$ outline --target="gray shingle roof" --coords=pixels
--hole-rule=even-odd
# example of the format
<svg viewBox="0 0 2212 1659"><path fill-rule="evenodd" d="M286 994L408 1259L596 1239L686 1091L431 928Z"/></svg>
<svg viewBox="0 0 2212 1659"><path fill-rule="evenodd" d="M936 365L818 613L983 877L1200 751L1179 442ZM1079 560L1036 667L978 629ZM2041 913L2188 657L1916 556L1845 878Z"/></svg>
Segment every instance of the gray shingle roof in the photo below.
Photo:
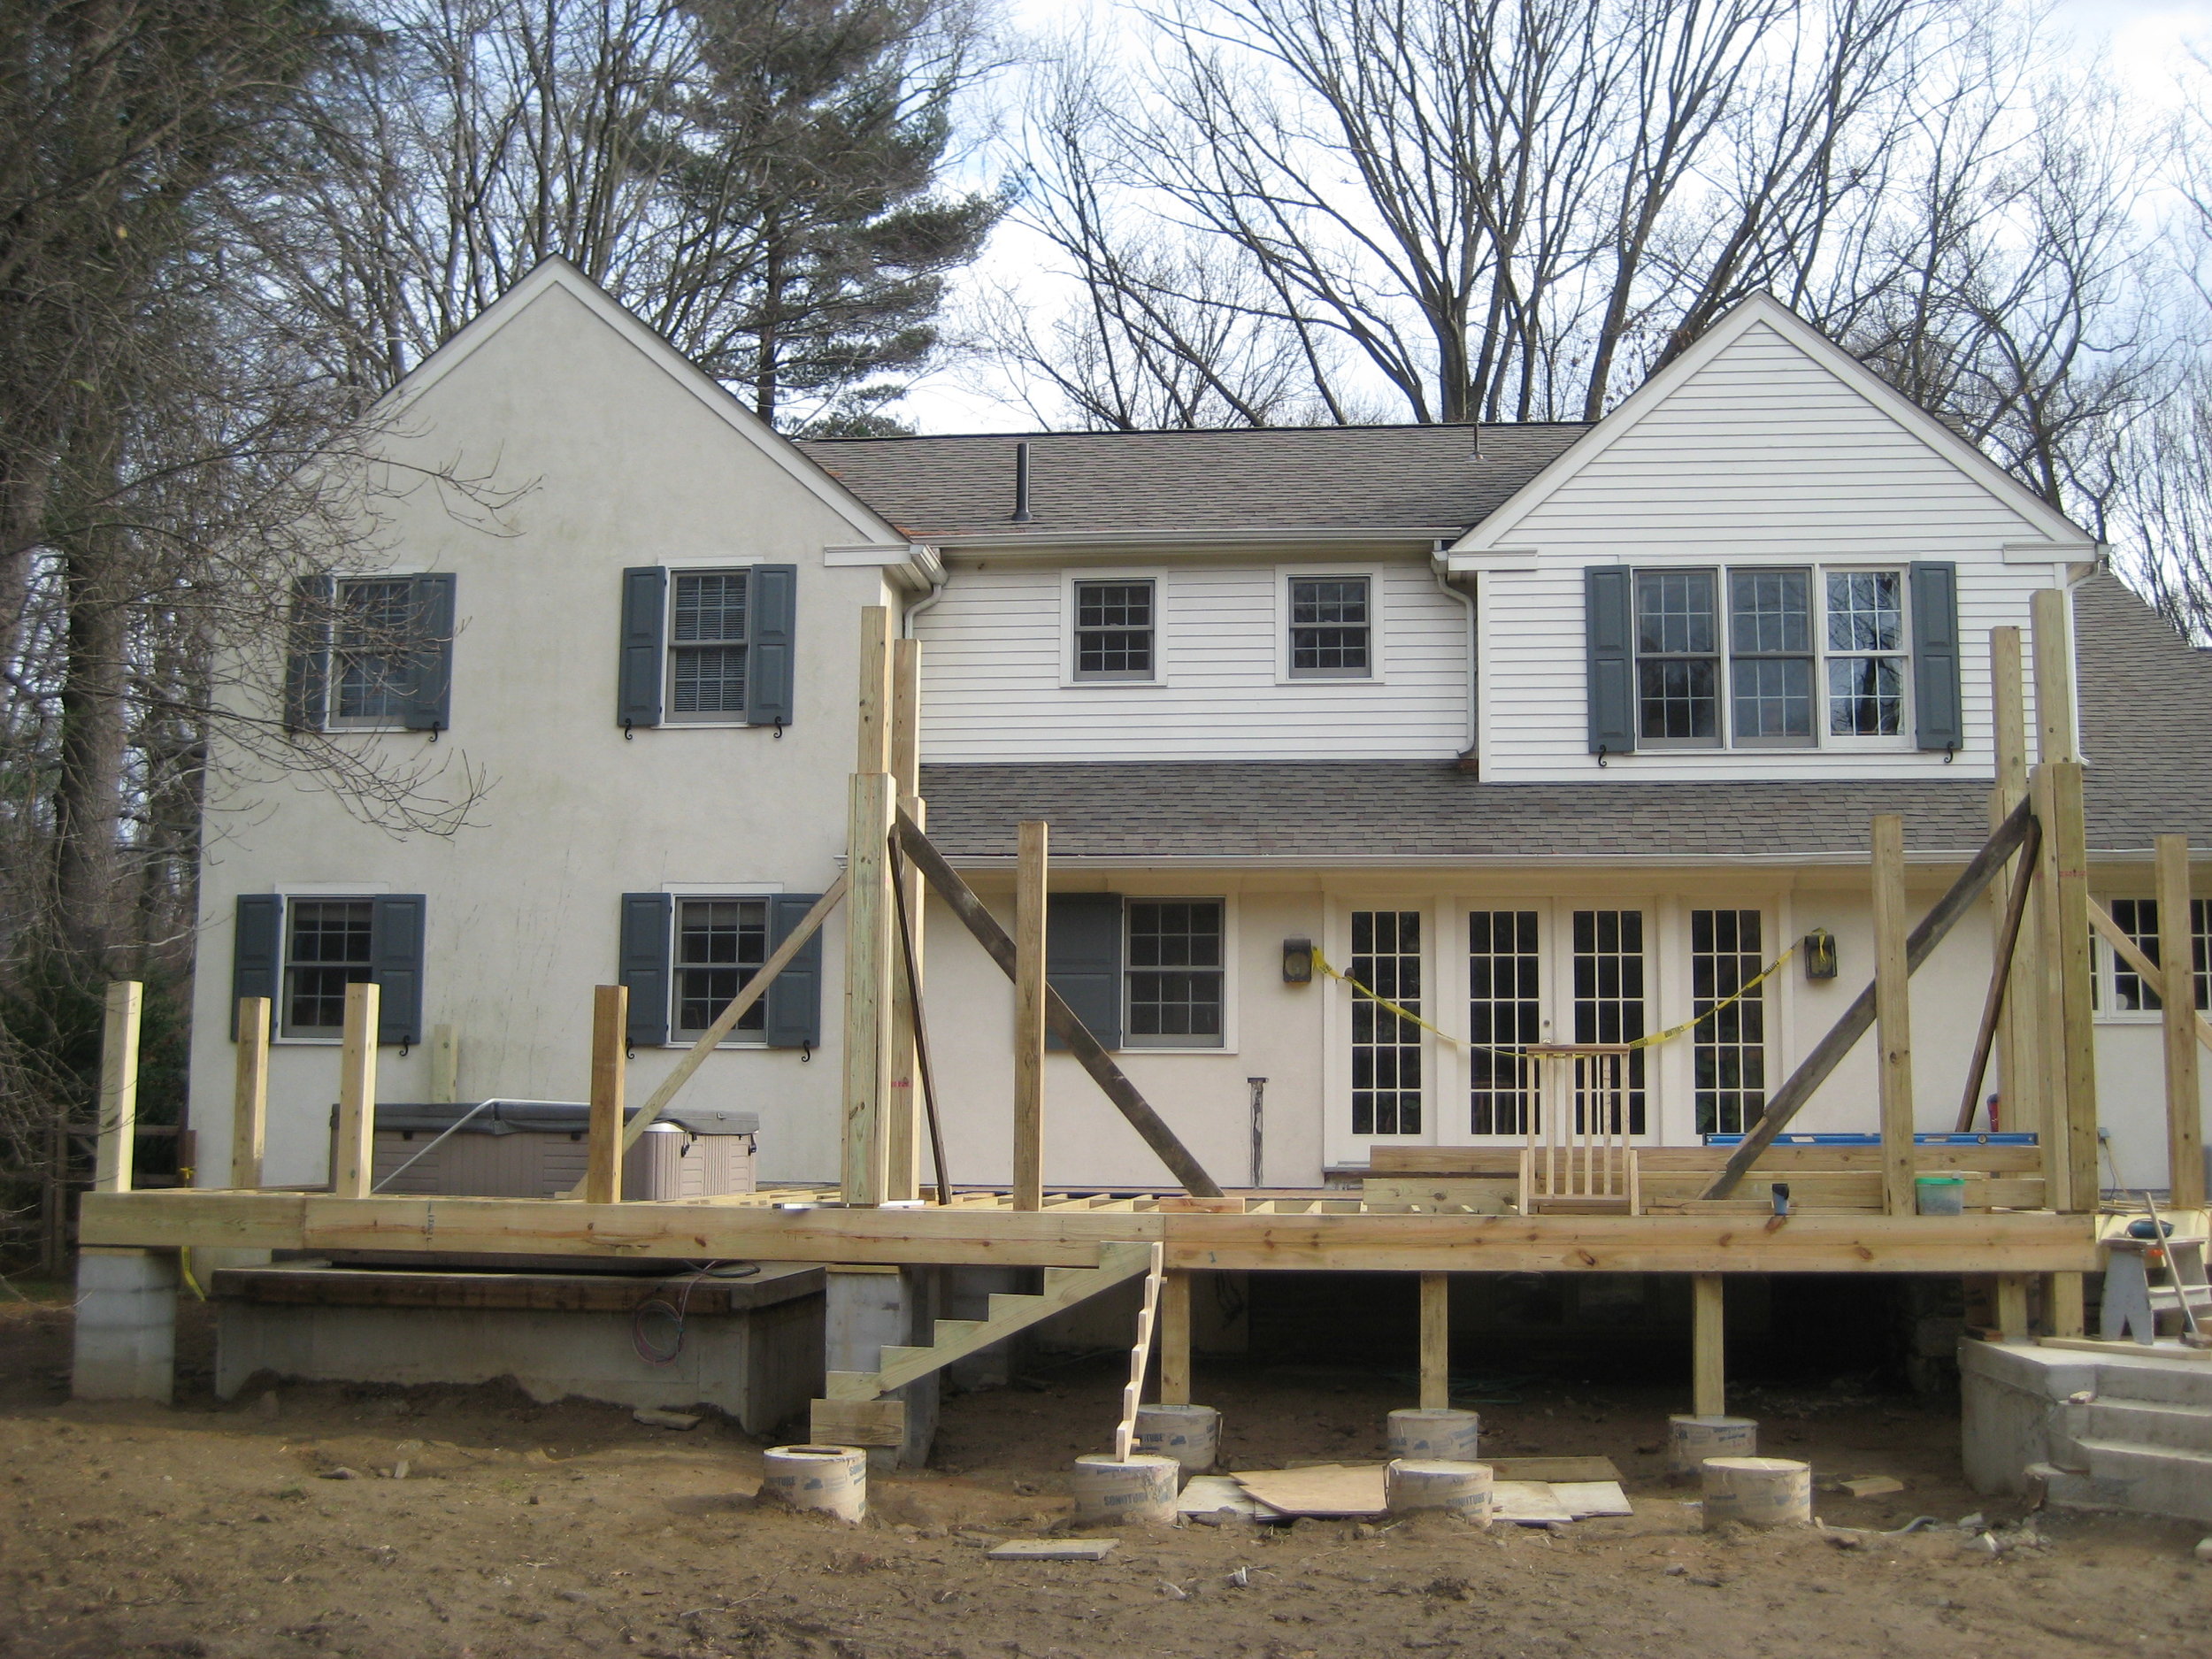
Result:
<svg viewBox="0 0 2212 1659"><path fill-rule="evenodd" d="M1486 783L1442 761L936 764L924 768L931 833L955 857L1012 856L1019 819L1050 819L1056 857L1107 860L1254 858L1305 861L1640 856L1647 859L1863 855L1870 813L1902 813L1909 848L1926 854L1973 849L1987 835L1986 780L1939 778L1905 781ZM2077 605L2092 848L2145 851L2156 832L2186 831L2200 851L2212 851L2212 654L2195 652L2116 579L2101 574L2081 588Z"/></svg>
<svg viewBox="0 0 2212 1659"><path fill-rule="evenodd" d="M1456 534L1488 514L1588 429L1579 422L1484 426L1286 428L1153 433L1087 433L807 441L803 452L910 536L919 539L1012 533L1016 442L1030 443L1032 522L1019 530L1040 534L1243 530L1417 530Z"/></svg>

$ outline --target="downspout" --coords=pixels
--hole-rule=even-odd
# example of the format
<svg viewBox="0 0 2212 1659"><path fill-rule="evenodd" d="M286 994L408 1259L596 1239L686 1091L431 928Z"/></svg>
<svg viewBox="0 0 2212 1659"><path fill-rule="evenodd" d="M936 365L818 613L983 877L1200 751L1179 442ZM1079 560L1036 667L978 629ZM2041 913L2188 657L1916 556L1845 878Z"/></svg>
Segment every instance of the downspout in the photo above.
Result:
<svg viewBox="0 0 2212 1659"><path fill-rule="evenodd" d="M930 591L922 600L906 607L902 614L901 636L908 638L914 638L913 622L915 618L937 604L942 598L949 586L951 568L949 560L941 560L940 572L930 578Z"/></svg>
<svg viewBox="0 0 2212 1659"><path fill-rule="evenodd" d="M1464 607L1467 618L1465 638L1468 652L1468 680L1465 741L1456 762L1462 770L1472 772L1479 770L1479 678L1477 607L1473 595L1454 585L1446 559L1446 544L1440 538L1433 544L1431 562L1432 577L1440 591Z"/></svg>

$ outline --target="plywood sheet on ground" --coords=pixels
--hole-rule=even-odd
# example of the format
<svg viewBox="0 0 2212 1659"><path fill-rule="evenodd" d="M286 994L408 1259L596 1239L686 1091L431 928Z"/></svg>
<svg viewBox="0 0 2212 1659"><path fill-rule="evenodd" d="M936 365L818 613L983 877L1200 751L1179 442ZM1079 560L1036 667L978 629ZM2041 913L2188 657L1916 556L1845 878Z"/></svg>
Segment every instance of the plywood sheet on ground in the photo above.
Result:
<svg viewBox="0 0 2212 1659"><path fill-rule="evenodd" d="M1386 1507L1385 1466L1376 1465L1321 1465L1291 1470L1238 1472L1233 1479L1256 1500L1286 1514L1322 1517L1370 1516L1383 1513Z"/></svg>

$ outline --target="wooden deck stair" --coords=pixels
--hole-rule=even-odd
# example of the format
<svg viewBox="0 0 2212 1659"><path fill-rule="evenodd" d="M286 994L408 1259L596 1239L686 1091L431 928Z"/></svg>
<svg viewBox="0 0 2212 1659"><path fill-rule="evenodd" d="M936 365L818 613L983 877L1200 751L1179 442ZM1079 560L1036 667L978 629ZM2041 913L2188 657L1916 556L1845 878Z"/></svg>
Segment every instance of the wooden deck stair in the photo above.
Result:
<svg viewBox="0 0 2212 1659"><path fill-rule="evenodd" d="M823 1409L872 1401L1148 1271L1152 1247L1148 1243L1117 1243L1102 1246L1098 1266L1045 1269L1042 1294L992 1294L986 1319L939 1319L933 1324L928 1346L885 1345L875 1371L830 1371L826 1378L826 1398L815 1403L813 1433L818 1440L881 1445L882 1440L858 1440L871 1414Z"/></svg>

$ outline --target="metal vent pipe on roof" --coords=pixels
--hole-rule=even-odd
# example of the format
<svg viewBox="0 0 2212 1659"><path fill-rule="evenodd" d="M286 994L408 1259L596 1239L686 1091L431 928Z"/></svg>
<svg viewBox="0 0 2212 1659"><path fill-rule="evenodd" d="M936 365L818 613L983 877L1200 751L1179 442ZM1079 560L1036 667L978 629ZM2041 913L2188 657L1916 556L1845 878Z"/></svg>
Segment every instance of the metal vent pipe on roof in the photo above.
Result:
<svg viewBox="0 0 2212 1659"><path fill-rule="evenodd" d="M1032 521L1030 507L1030 444L1025 441L1017 442L1015 456L1015 504L1010 522L1027 523Z"/></svg>

